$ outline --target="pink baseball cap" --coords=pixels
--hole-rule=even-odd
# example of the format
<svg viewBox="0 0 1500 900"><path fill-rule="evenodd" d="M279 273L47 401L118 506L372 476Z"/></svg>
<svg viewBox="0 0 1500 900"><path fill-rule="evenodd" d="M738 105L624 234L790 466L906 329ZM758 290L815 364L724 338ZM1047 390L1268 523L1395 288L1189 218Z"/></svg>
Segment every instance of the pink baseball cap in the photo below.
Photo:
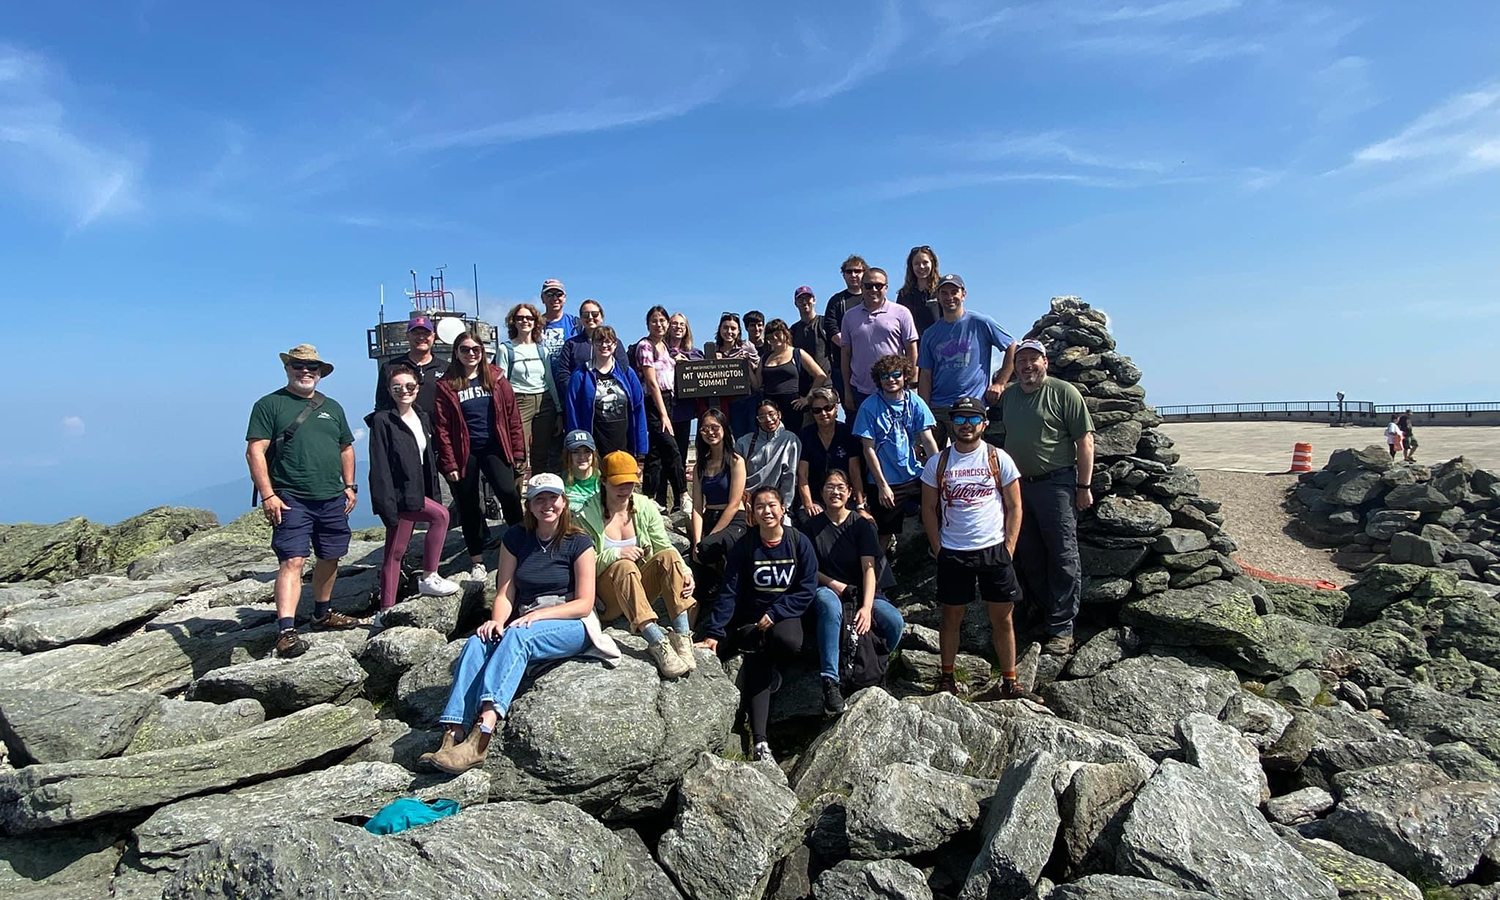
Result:
<svg viewBox="0 0 1500 900"><path fill-rule="evenodd" d="M805 294L816 296L810 286L804 285L796 288L794 292L794 301Z"/></svg>

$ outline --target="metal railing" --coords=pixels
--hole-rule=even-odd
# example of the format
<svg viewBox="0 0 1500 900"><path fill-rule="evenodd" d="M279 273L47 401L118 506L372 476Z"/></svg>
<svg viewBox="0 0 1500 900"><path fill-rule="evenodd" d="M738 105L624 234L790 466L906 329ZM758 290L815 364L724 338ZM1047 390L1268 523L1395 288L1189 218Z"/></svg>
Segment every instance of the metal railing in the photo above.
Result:
<svg viewBox="0 0 1500 900"><path fill-rule="evenodd" d="M1218 404L1197 404L1155 407L1161 416L1200 416L1303 413L1311 415L1322 413L1337 415L1341 409L1338 401L1268 401ZM1370 415L1377 411L1377 407L1371 402L1345 400L1342 411L1347 415L1359 414Z"/></svg>
<svg viewBox="0 0 1500 900"><path fill-rule="evenodd" d="M1374 407L1375 414L1399 414L1409 411L1415 414L1429 414L1458 412L1468 414L1476 412L1493 412L1500 411L1500 401L1489 401L1487 402L1413 404L1381 404Z"/></svg>

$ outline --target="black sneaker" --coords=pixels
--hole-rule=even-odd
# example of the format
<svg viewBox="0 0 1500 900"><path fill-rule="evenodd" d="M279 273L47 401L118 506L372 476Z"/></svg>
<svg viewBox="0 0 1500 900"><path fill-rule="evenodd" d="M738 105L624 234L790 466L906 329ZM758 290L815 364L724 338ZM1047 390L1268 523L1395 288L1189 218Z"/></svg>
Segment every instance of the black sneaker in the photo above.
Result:
<svg viewBox="0 0 1500 900"><path fill-rule="evenodd" d="M843 713L845 709L845 704L839 682L829 677L822 679L823 709L826 716L837 716Z"/></svg>
<svg viewBox="0 0 1500 900"><path fill-rule="evenodd" d="M955 679L952 673L941 673L934 688L934 693L948 693L957 696L959 692Z"/></svg>
<svg viewBox="0 0 1500 900"><path fill-rule="evenodd" d="M294 658L303 654L309 649L309 645L293 627L281 631L274 648L275 655L280 658Z"/></svg>

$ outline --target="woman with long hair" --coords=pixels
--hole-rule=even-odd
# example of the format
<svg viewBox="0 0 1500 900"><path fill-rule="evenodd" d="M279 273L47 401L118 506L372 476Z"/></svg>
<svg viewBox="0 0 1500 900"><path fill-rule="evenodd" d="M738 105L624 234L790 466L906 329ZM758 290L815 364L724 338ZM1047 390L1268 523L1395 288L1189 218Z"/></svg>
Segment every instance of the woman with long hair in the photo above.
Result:
<svg viewBox="0 0 1500 900"><path fill-rule="evenodd" d="M940 278L938 259L933 249L925 244L910 249L906 263L905 280L897 295L897 301L910 312L919 335L942 316L937 301L937 290Z"/></svg>
<svg viewBox="0 0 1500 900"><path fill-rule="evenodd" d="M505 319L509 339L496 348L495 363L511 384L520 415L528 462L546 458L547 443L554 437L550 434L536 435L532 427L545 397L549 398L557 409L561 406L553 378L549 354L541 340L541 312L531 303L519 303L512 307Z"/></svg>
<svg viewBox="0 0 1500 900"><path fill-rule="evenodd" d="M675 363L685 360L700 360L704 358L702 350L695 345L689 320L682 312L676 312L670 317L668 335L666 340L667 348ZM702 401L694 399L678 399L672 409L673 435L684 472L684 481L689 442L692 435L692 424L699 414ZM691 495L687 494L681 502L685 512L691 509Z"/></svg>
<svg viewBox="0 0 1500 900"><path fill-rule="evenodd" d="M598 455L603 456L618 449L638 457L646 455L649 441L645 415L645 400L640 380L628 366L621 365L617 357L618 337L612 326L599 325L589 338L593 359L573 372L563 401L567 429L588 431L593 435Z"/></svg>
<svg viewBox="0 0 1500 900"><path fill-rule="evenodd" d="M723 312L721 318L715 340L706 347L705 356L709 359L745 359L749 362L750 394L716 398L720 409L724 409L723 403L727 401L729 420L736 434L747 434L754 427L755 405L754 395L760 391L760 355L752 342L741 337L741 326L739 316L732 312Z"/></svg>
<svg viewBox="0 0 1500 900"><path fill-rule="evenodd" d="M617 450L603 459L602 490L580 508L579 521L593 539L597 558L597 593L603 605L601 621L608 622L623 614L633 631L647 640L647 651L663 676L674 679L696 668L688 611L693 607L693 574L671 543L659 508L649 497L635 493L641 477L638 464L632 455ZM659 598L665 607L670 628L661 628L652 601Z"/></svg>
<svg viewBox="0 0 1500 900"><path fill-rule="evenodd" d="M764 400L772 401L780 409L783 422L794 430L804 423L804 409L810 404L811 390L827 384L828 375L810 353L793 346L791 330L784 320L776 318L767 325L765 334L767 347L767 354L761 361L761 383ZM804 394L801 390L805 375L809 376L810 390Z"/></svg>
<svg viewBox="0 0 1500 900"><path fill-rule="evenodd" d="M513 390L501 370L485 360L485 345L474 332L465 332L454 341L452 358L437 389L434 420L439 470L451 485L459 510L462 529L472 565L471 575L480 581L488 577L482 560L488 534L480 494L480 478L488 482L500 503L504 521L511 526L523 518L516 478L527 460L523 430Z"/></svg>
<svg viewBox="0 0 1500 900"><path fill-rule="evenodd" d="M644 391L649 447L644 463L643 491L661 507L667 506L668 486L672 490L679 506L686 491L685 474L675 438L675 423L671 415L675 406L675 358L670 352L667 341L670 328L670 316L661 305L650 307L646 315L647 335L637 343L634 357Z"/></svg>
<svg viewBox="0 0 1500 900"><path fill-rule="evenodd" d="M735 449L745 459L746 475L746 489L752 491L762 486L776 487L785 508L791 509L796 487L796 480L801 449L799 440L795 433L783 427L780 407L768 397L758 403L755 430L737 439Z"/></svg>
<svg viewBox="0 0 1500 900"><path fill-rule="evenodd" d="M504 719L530 662L590 656L610 666L618 665L620 649L602 629L594 610L596 559L592 541L573 523L560 477L546 472L533 477L528 484L524 527L507 529L503 538L491 616L465 644L456 668L453 686L440 719L444 732L440 749L421 758L440 770L457 774L482 764L496 727ZM464 738L465 723L473 723Z"/></svg>
<svg viewBox="0 0 1500 900"><path fill-rule="evenodd" d="M797 515L799 522L823 512L821 502L823 483L830 471L840 471L848 477L851 493L845 504L853 511L862 512L865 507L861 442L853 434L849 422L838 422L839 397L832 388L826 386L813 390L809 407L814 423L804 427L799 435L801 448L797 469L797 487L800 505Z"/></svg>
<svg viewBox="0 0 1500 900"><path fill-rule="evenodd" d="M461 587L437 574L449 522L448 510L439 502L440 490L434 457L432 424L426 414L414 406L420 387L415 368L398 362L385 368L393 407L378 410L369 416L369 483L372 508L386 526L385 545L380 573L380 607L372 624L381 628L384 612L395 605L401 578L401 564L416 523L421 522L427 525L423 557L423 575L417 582L419 594L432 596L456 593Z"/></svg>
<svg viewBox="0 0 1500 900"><path fill-rule="evenodd" d="M690 558L698 587L697 596L700 601L712 601L716 596L718 571L733 544L746 533L748 526L743 506L746 471L744 458L734 450L732 433L726 414L719 409L709 408L698 421L694 478L692 482L692 511L689 521Z"/></svg>

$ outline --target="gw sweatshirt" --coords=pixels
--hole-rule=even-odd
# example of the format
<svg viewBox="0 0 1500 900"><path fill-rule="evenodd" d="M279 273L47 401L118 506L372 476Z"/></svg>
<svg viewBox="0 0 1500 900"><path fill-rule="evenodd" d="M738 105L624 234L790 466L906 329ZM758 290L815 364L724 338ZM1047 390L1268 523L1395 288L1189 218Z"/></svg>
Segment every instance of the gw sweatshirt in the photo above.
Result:
<svg viewBox="0 0 1500 900"><path fill-rule="evenodd" d="M817 588L818 563L815 549L808 537L793 529L785 528L780 543L769 547L764 544L758 529L750 531L732 547L726 562L720 595L705 629L706 634L717 639L724 637L726 628L732 620L754 622L767 613L774 622L801 616L811 603ZM797 540L794 562L789 539Z"/></svg>

